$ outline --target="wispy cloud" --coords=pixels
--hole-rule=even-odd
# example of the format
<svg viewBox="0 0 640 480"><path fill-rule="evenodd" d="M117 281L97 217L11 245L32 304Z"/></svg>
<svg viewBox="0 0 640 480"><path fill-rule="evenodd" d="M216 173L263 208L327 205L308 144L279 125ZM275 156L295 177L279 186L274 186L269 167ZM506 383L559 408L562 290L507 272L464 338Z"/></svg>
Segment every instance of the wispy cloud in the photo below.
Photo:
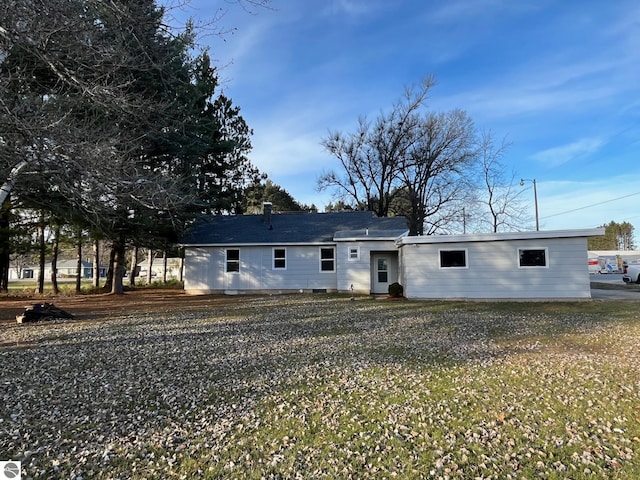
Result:
<svg viewBox="0 0 640 480"><path fill-rule="evenodd" d="M369 13L376 8L377 1L372 0L329 0L324 11L328 14L346 14L352 16L358 16Z"/></svg>
<svg viewBox="0 0 640 480"><path fill-rule="evenodd" d="M583 157L595 153L606 143L600 139L584 138L572 143L544 150L533 154L531 158L548 166L558 166L571 161L577 158Z"/></svg>
<svg viewBox="0 0 640 480"><path fill-rule="evenodd" d="M526 0L515 2L508 0L451 0L447 2L439 2L435 8L429 8L427 18L433 23L448 23L452 22L458 24L462 21L471 20L477 20L478 16L487 17L494 17L498 13L502 14L511 13L525 13L541 7L541 2L531 2Z"/></svg>

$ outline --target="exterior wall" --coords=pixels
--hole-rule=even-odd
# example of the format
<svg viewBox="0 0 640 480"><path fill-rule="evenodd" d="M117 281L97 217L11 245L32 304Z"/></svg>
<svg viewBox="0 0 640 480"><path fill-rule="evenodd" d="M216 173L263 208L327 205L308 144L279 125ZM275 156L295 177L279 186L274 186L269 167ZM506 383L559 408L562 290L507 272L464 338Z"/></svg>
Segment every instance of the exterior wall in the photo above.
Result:
<svg viewBox="0 0 640 480"><path fill-rule="evenodd" d="M12 266L9 270L9 280L32 279L37 279L39 274L39 265L29 265L22 267L20 275L17 270L17 268ZM68 266L69 262L66 262L57 268L57 278L75 278L77 270L75 261L73 262L73 266ZM91 278L93 270L92 264L88 263L83 263L82 270L82 278ZM49 281L51 277L51 262L46 262L44 272L44 277L46 281ZM106 276L106 267L101 267L101 277ZM32 272L28 274L27 272Z"/></svg>
<svg viewBox="0 0 640 480"><path fill-rule="evenodd" d="M590 282L588 272L586 238L582 237L560 238L427 244L406 244L401 247L401 281L407 298L474 298L531 299L590 298ZM547 248L547 267L519 267L518 248ZM452 250L467 249L467 268L456 268L442 269L439 265L439 253L441 249Z"/></svg>
<svg viewBox="0 0 640 480"><path fill-rule="evenodd" d="M337 259L338 263L337 282L337 290L350 293L352 284L354 293L367 294L371 293L371 252L378 251L385 251L396 252L397 250L393 241L352 241L338 242L337 247ZM359 256L357 260L350 259L349 254L350 248L358 248L359 252Z"/></svg>
<svg viewBox="0 0 640 480"><path fill-rule="evenodd" d="M233 293L271 291L281 292L305 290L320 290L335 291L337 287L337 268L332 272L320 272L320 245L285 246L275 246L275 248L286 248L286 269L273 269L273 246L258 246L228 247L240 250L240 272L225 272L226 252L227 248L217 247L185 248L185 292L190 293L217 293L224 292ZM334 260L334 267L338 267L337 251ZM322 247L334 247L331 245L323 245Z"/></svg>
<svg viewBox="0 0 640 480"><path fill-rule="evenodd" d="M180 276L181 258L177 257L168 257L167 260L166 273L167 279L178 279ZM152 276L158 279L162 279L164 272L164 257L154 257L152 264ZM138 276L141 280L145 280L148 269L148 260L145 259L137 264L138 270Z"/></svg>

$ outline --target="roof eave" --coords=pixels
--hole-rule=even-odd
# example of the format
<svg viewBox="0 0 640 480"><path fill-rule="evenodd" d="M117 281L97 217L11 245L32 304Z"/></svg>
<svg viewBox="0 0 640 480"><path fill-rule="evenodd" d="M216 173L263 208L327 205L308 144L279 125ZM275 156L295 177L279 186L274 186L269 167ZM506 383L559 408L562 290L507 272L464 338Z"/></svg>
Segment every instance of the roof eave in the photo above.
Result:
<svg viewBox="0 0 640 480"><path fill-rule="evenodd" d="M181 247L186 248L220 247L228 248L231 247L235 248L244 247L261 247L266 246L270 247L281 246L312 246L335 245L335 241L331 240L326 241L306 242L281 242L259 243L251 243L247 242L239 243L230 242L214 243L193 243L177 244Z"/></svg>
<svg viewBox="0 0 640 480"><path fill-rule="evenodd" d="M549 231L506 232L480 234L435 235L404 237L398 241L399 245L414 244L464 243L475 242L501 241L518 240L529 240L559 238L574 238L583 237L602 236L605 232L604 228L593 228L591 229L557 230Z"/></svg>

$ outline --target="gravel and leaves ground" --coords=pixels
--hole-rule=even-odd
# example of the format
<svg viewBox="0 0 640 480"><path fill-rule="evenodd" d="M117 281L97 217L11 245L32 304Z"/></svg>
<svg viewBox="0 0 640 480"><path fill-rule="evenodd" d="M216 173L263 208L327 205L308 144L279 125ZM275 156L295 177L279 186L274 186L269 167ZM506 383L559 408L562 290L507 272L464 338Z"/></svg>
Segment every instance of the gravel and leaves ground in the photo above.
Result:
<svg viewBox="0 0 640 480"><path fill-rule="evenodd" d="M198 301L167 293L165 307L141 301L126 308L105 310L70 321L24 325L6 322L0 324L0 460L22 460L24 478L117 479L190 478L538 478L640 478L640 302L513 303L389 301L326 295L296 295L261 297L199 297Z"/></svg>

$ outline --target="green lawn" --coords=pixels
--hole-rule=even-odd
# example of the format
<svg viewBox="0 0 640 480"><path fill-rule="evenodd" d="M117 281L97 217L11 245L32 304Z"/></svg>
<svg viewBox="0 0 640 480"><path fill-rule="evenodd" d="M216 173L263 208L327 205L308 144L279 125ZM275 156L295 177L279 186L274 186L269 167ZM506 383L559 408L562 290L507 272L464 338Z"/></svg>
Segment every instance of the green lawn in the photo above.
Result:
<svg viewBox="0 0 640 480"><path fill-rule="evenodd" d="M33 295L37 290L37 280L27 279L29 280L20 280L10 281L8 291L9 295ZM63 294L75 292L75 279L65 278L63 279L58 279L58 285L60 290ZM81 288L84 290L89 290L93 288L92 279L82 279L81 284ZM53 290L52 285L50 280L44 282L44 295L53 295Z"/></svg>
<svg viewBox="0 0 640 480"><path fill-rule="evenodd" d="M0 419L0 453L23 462L25 474L33 478L392 478L638 478L640 474L640 302L515 303L453 302L395 302L322 295L239 298L237 305L171 315L116 315L107 321L2 326L0 356L3 367Z"/></svg>

